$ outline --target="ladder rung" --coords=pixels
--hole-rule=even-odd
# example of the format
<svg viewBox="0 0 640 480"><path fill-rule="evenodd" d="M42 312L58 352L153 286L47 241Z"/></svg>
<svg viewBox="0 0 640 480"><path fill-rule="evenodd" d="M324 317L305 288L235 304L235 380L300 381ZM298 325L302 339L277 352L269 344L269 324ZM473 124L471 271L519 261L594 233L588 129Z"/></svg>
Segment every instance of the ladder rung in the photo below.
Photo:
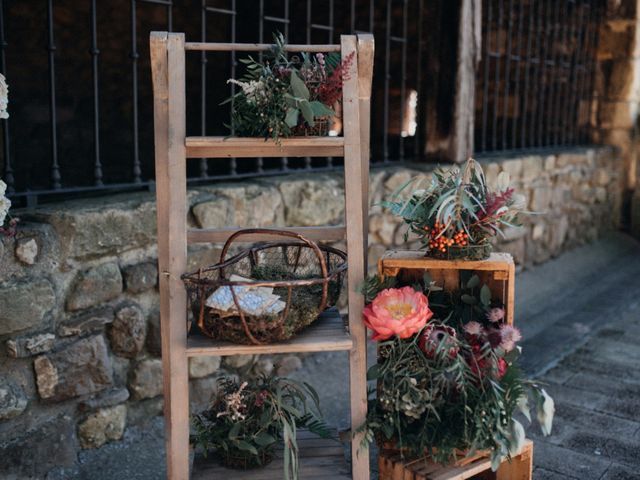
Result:
<svg viewBox="0 0 640 480"><path fill-rule="evenodd" d="M185 141L187 158L276 157L342 157L344 153L344 137L302 137L282 138L278 144L272 140L266 140L259 138L222 137L187 137Z"/></svg>
<svg viewBox="0 0 640 480"><path fill-rule="evenodd" d="M345 237L345 226L321 226L319 227L283 227L276 229L296 232L310 240L331 242L343 240ZM230 227L229 228L209 229L189 229L187 233L187 239L189 244L198 243L222 243L226 241L230 235L242 228ZM263 234L248 234L238 238L238 242L252 243L256 242L273 240L277 238L273 235Z"/></svg>
<svg viewBox="0 0 640 480"><path fill-rule="evenodd" d="M238 51L257 52L271 49L275 45L262 43L214 43L192 42L185 42L185 50L208 51ZM291 52L340 52L341 46L337 44L328 44L308 45L290 44L285 46L285 50Z"/></svg>

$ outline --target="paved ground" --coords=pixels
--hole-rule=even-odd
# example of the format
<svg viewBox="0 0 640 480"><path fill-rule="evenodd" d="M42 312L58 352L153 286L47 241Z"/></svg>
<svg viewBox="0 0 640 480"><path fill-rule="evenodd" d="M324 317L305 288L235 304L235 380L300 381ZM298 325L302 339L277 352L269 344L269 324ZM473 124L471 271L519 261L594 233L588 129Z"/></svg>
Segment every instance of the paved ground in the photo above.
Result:
<svg viewBox="0 0 640 480"><path fill-rule="evenodd" d="M579 479L640 479L640 243L620 234L614 234L592 245L577 249L543 265L519 274L516 285L516 322L525 334L523 364L528 373L548 383L548 390L556 401L557 415L552 437L541 439L534 427L528 431L535 441L535 480ZM124 440L81 454L77 468L52 472L47 480L74 479L90 480L132 479L161 479L164 474L162 419L157 419L145 428L128 429ZM313 383L321 395L325 416L339 429L348 424L348 383L347 361L345 353L326 353L307 357L302 370L294 375Z"/></svg>

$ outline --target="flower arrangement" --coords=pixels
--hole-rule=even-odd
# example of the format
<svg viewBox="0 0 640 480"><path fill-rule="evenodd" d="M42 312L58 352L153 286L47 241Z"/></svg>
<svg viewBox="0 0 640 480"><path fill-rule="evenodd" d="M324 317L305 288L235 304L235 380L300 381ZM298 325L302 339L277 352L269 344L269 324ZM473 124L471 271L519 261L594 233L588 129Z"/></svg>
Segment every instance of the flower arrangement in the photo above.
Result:
<svg viewBox="0 0 640 480"><path fill-rule="evenodd" d="M425 188L415 189L405 201L400 198L401 193L416 182L411 181L400 187L392 196L391 200L382 203L394 214L402 217L409 227L405 239L412 233L419 237L428 256L447 259L482 259L488 257L491 251L490 240L498 234L502 234L501 229L506 226L520 226L517 215L523 212L526 204L525 197L516 193L511 186L508 172L499 173L496 191L488 188L481 166L471 158L460 168L456 166L446 171L439 168L434 172L429 185Z"/></svg>
<svg viewBox="0 0 640 480"><path fill-rule="evenodd" d="M263 466L273 459L275 449L282 439L284 446L284 475L287 480L298 478L298 464L296 434L296 428L304 427L322 437L328 437L330 433L326 425L319 417L319 399L314 389L306 383L299 383L293 380L270 375L260 377L249 382L240 383L236 380L228 377L219 377L217 391L208 410L192 417L195 432L192 438L192 444L203 449L204 455L212 451L224 465L234 468L246 469Z"/></svg>
<svg viewBox="0 0 640 480"><path fill-rule="evenodd" d="M335 110L342 96L342 84L348 77L349 68L355 57L350 55L341 61L340 55L334 52L326 54L318 53L314 55L304 53L289 57L286 52L286 41L280 33L274 36L275 45L260 61L251 57L239 60L246 65L247 73L241 80L229 79L228 83L234 84L240 87L239 91L224 102L232 104L230 129L234 135L242 136L272 138L277 141L282 137L294 135L327 135L329 131L329 119L336 115Z"/></svg>
<svg viewBox="0 0 640 480"><path fill-rule="evenodd" d="M554 410L553 400L540 385L525 378L515 363L521 351L517 345L521 338L519 330L505 322L504 306L491 297L490 288L469 272L464 272L459 291L447 292L436 286L427 274L413 285L396 288L395 279L369 278L362 289L373 300L365 311L365 322L378 342L379 361L368 371L368 379L377 381L377 391L371 395L367 421L361 428L368 443L375 439L385 448L399 449L407 457L429 456L438 462L449 463L462 451L470 456L485 451L491 455L493 470L497 469L503 459L518 452L525 438L523 425L513 416L518 411L530 420L529 398L535 399L538 420L545 435L550 434ZM373 310L376 321L370 319Z"/></svg>
<svg viewBox="0 0 640 480"><path fill-rule="evenodd" d="M0 235L11 237L15 236L16 232L16 227L19 220L18 218L12 218L9 214L9 210L11 206L11 201L5 196L7 187L6 183L0 179Z"/></svg>

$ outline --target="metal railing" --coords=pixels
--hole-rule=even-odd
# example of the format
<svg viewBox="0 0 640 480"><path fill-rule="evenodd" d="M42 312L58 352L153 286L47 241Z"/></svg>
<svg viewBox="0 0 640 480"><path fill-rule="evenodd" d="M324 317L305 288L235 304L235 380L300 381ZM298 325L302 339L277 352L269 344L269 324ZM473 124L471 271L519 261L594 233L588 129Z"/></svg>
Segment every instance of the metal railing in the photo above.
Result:
<svg viewBox="0 0 640 480"><path fill-rule="evenodd" d="M424 85L419 61L408 62L408 43L420 59L423 47L422 30L425 0L326 0L322 1L258 0L203 0L197 9L177 0L129 0L130 9L112 8L108 2L68 2L48 0L42 10L0 0L0 67L10 86L10 120L2 120L2 155L0 169L10 195L18 204L31 205L44 201L69 197L80 192L119 191L153 187L153 124L148 52L148 33L153 30L185 31L188 38L204 41L269 42L274 31L281 31L293 43L336 43L341 33L374 32L378 41L376 51L377 75L374 81L373 116L381 121L373 123L373 157L381 162L391 162L421 155L424 129L415 126L416 110L407 122L407 108L416 109L415 95L420 95ZM236 90L224 81L243 73L235 53L223 58L209 52L187 55L187 130L190 135L227 135L223 120L228 118L228 107L220 107L220 102ZM341 159L257 159L246 161L204 159L189 166L189 181L197 182L279 174L294 171L328 170L339 166ZM30 77L20 65L32 66ZM46 74L46 86L37 72Z"/></svg>
<svg viewBox="0 0 640 480"><path fill-rule="evenodd" d="M0 174L8 185L9 194L19 206L86 193L153 188L153 122L147 34L152 30L184 31L188 39L228 42L270 42L273 31L283 32L292 43L336 43L342 33L373 32L377 42L372 107L372 160L379 163L417 160L427 152L427 109L441 111L443 100L438 94L438 82L431 82L424 72L437 72L448 59L426 48L453 27L442 5L419 0L245 0L195 0L189 3L177 0L123 0L118 3L92 1L0 2L0 67L10 85L10 119L1 121ZM475 150L479 153L588 144L593 105L595 54L602 11L601 0L482 0L483 22L482 60L476 78ZM226 135L229 110L220 102L236 91L224 82L243 73L236 54L187 53L187 131L189 135ZM257 158L238 162L234 159L203 159L189 164L190 183L282 174L289 172L329 170L340 166L341 159L289 159Z"/></svg>
<svg viewBox="0 0 640 480"><path fill-rule="evenodd" d="M599 27L603 8L602 0L483 0L483 40L482 59L477 79L477 95L475 123L475 148L477 153L527 149L554 148L589 143L594 95L594 76Z"/></svg>

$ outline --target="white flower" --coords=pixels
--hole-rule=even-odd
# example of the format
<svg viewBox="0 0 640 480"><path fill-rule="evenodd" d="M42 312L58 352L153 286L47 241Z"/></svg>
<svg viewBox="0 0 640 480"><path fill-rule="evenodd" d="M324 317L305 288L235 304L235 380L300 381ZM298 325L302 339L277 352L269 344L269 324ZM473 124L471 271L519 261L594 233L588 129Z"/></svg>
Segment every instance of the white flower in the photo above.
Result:
<svg viewBox="0 0 640 480"><path fill-rule="evenodd" d="M227 83L235 84L241 87L245 96L250 103L260 103L260 101L266 98L267 94L264 83L260 80L252 80L248 82L244 82L233 79L229 79Z"/></svg>
<svg viewBox="0 0 640 480"><path fill-rule="evenodd" d="M10 207L11 207L11 201L4 196L6 191L6 184L0 179L0 225L1 227L4 223Z"/></svg>
<svg viewBox="0 0 640 480"><path fill-rule="evenodd" d="M475 321L471 321L464 325L464 328L465 332L471 335L475 335L478 336L484 333L484 329L480 323Z"/></svg>
<svg viewBox="0 0 640 480"><path fill-rule="evenodd" d="M0 119L6 119L10 117L7 110L8 104L8 86L5 79L4 75L0 74Z"/></svg>
<svg viewBox="0 0 640 480"><path fill-rule="evenodd" d="M553 399L547 393L544 389L541 389L541 395L538 401L537 410L537 419L540 425L543 435L547 436L551 434L553 420L555 412L555 404Z"/></svg>

